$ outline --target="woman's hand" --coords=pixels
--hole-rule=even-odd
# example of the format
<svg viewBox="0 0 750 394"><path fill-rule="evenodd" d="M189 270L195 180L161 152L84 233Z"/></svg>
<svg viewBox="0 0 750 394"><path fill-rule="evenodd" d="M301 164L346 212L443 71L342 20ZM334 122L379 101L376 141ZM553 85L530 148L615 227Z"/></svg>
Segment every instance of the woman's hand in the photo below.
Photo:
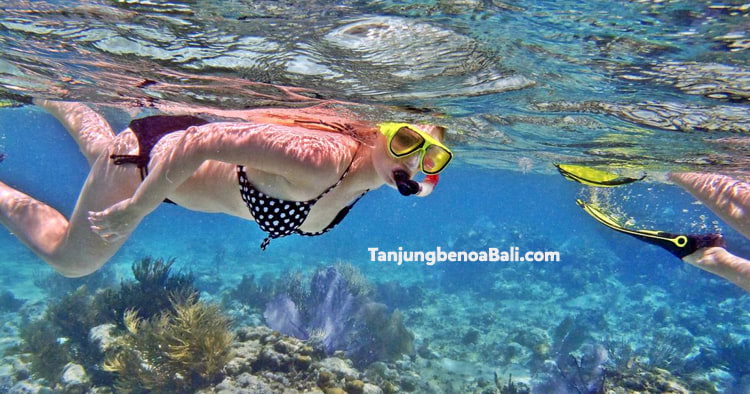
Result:
<svg viewBox="0 0 750 394"><path fill-rule="evenodd" d="M115 242L127 237L137 226L143 217L135 207L131 199L126 199L100 212L88 211L91 230L107 242Z"/></svg>

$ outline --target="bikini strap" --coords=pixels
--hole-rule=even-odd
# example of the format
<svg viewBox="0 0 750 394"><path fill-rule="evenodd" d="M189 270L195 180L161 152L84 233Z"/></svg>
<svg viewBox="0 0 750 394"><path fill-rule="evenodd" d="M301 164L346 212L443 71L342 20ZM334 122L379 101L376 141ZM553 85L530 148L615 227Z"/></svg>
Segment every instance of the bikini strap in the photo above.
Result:
<svg viewBox="0 0 750 394"><path fill-rule="evenodd" d="M371 190L367 189L356 198L353 202L342 209L331 222L327 227L319 231L310 233L301 231L298 228L295 232L300 235L305 236L316 236L321 235L331 230L343 221L343 220L348 214L357 202L366 194Z"/></svg>
<svg viewBox="0 0 750 394"><path fill-rule="evenodd" d="M340 184L348 174L357 156L357 154L360 148L361 144L358 144L357 149L356 149L351 161L337 182L330 186L319 195L315 198L309 201L310 204L314 204L326 195Z"/></svg>

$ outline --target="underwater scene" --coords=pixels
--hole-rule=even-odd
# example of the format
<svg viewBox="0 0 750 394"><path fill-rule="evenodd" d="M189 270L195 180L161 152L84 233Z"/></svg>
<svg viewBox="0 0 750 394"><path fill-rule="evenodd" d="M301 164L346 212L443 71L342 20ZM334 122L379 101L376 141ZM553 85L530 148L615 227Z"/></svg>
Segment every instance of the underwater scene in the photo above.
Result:
<svg viewBox="0 0 750 394"><path fill-rule="evenodd" d="M240 0L14 0L0 2L0 288L0 393L501 393L750 393L750 161L750 5L740 1L670 0L574 1L422 0L261 1Z"/></svg>

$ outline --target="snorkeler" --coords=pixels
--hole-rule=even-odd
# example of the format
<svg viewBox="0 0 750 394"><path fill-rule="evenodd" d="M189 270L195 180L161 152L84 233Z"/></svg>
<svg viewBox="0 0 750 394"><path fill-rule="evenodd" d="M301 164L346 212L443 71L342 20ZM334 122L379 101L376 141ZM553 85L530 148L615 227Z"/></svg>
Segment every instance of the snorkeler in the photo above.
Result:
<svg viewBox="0 0 750 394"><path fill-rule="evenodd" d="M662 231L642 230L626 227L594 205L578 199L577 203L590 215L599 222L614 230L631 236L642 241L662 247L683 261L728 280L747 291L750 291L750 261L731 254L725 248L724 238L719 234L674 234ZM727 176L713 174L693 173L671 173L667 177L693 195L732 227L750 239L750 185Z"/></svg>
<svg viewBox="0 0 750 394"><path fill-rule="evenodd" d="M372 124L342 117L322 109L246 111L247 123L211 122L189 115L148 117L132 121L127 129L116 135L103 117L84 104L41 100L34 100L36 104L46 109L62 123L76 141L91 167L70 220L53 208L0 182L0 221L42 259L64 276L77 277L93 273L110 259L144 218L164 200L195 211L227 214L255 221L268 235L261 245L264 249L272 239L294 234L310 236L322 234L340 223L355 203L366 193L385 184L398 189L402 195L427 196L438 182L438 175L452 159L452 152L441 143L446 129L437 126L396 123ZM428 176L422 183L411 178L420 170Z"/></svg>

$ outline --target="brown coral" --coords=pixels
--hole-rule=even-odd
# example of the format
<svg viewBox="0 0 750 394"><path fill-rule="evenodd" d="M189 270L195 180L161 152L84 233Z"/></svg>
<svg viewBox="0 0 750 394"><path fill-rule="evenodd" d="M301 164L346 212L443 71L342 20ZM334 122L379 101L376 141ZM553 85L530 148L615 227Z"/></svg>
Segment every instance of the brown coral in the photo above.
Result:
<svg viewBox="0 0 750 394"><path fill-rule="evenodd" d="M105 370L118 374L117 389L122 392L142 392L146 391L167 392L179 392L212 383L221 377L221 371L231 357L230 350L233 337L229 329L229 321L220 311L217 306L198 301L192 296L182 300L172 300L174 312L167 312L147 320L141 320L135 311L130 310L125 313L124 319L128 332L122 339L118 349L108 356L103 366Z"/></svg>

